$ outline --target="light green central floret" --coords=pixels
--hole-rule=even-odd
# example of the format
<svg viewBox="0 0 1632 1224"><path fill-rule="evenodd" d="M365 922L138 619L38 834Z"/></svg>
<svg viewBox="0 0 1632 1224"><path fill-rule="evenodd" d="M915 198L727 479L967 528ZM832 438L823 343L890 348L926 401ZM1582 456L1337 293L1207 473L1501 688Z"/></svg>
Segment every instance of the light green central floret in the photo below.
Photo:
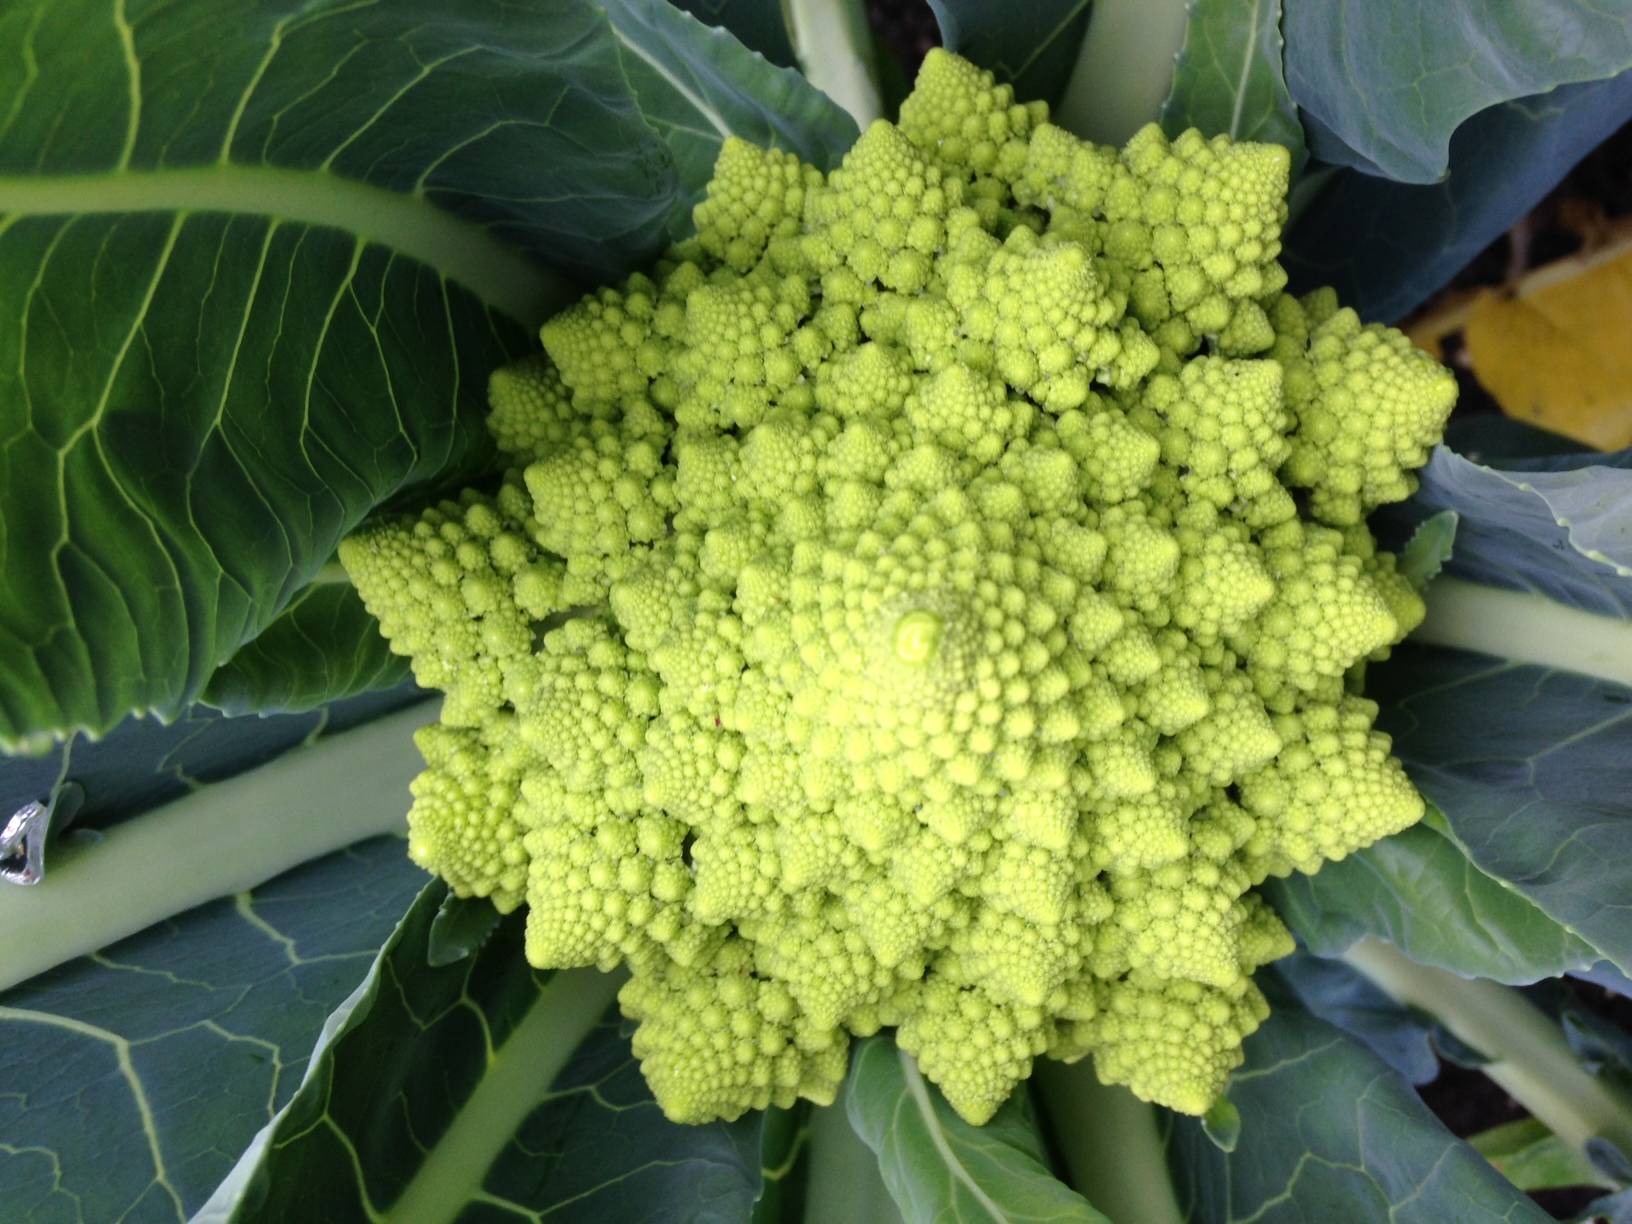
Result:
<svg viewBox="0 0 1632 1224"><path fill-rule="evenodd" d="M668 1116L691 1123L836 1093L850 1039L887 1026L965 1118L986 1120L1042 1055L1094 1058L1100 1076L1190 1114L1207 1109L1267 1008L1251 974L1292 942L1252 889L1268 875L1311 870L1416 821L1423 808L1356 690L1360 664L1385 654L1423 615L1421 602L1363 526L1370 507L1405 496L1454 399L1454 380L1391 330L1364 326L1326 293L1290 299L1278 256L1288 168L1284 150L1145 129L1120 152L1079 142L955 55L932 52L898 126L875 123L831 175L729 139L690 239L618 288L602 288L543 327L544 352L493 374L491 431L513 467L496 488L364 529L341 548L359 592L421 681L447 692L442 726L423 732L409 852L460 893L528 907L527 955L537 966L629 966L622 1001L647 1078Z"/></svg>
<svg viewBox="0 0 1632 1224"><path fill-rule="evenodd" d="M917 609L903 615L895 624L892 634L896 658L910 665L923 665L936 658L945 629L945 622L941 616L931 611Z"/></svg>

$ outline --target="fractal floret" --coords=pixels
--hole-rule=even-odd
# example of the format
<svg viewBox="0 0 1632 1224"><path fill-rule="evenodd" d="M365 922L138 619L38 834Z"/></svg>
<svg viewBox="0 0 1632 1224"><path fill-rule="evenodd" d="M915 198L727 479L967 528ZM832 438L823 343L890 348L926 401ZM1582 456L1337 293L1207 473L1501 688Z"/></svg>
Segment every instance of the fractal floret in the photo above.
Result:
<svg viewBox="0 0 1632 1224"><path fill-rule="evenodd" d="M492 434L510 466L501 483L353 535L340 556L389 641L445 699L441 723L420 733L428 768L415 785L409 853L459 894L527 910L526 955L538 967L628 967L620 997L647 1080L668 1116L692 1123L836 1093L852 1037L888 1027L964 1118L985 1121L1043 1056L1092 1059L1100 1077L1188 1114L1206 1111L1267 1009L1252 974L1293 942L1254 888L1268 876L1310 871L1417 821L1424 808L1358 692L1359 671L1418 624L1424 606L1364 525L1371 507L1407 496L1452 407L1454 379L1395 332L1361 322L1325 292L1289 297L1278 258L1290 164L1282 148L1145 128L1120 151L1081 142L959 57L932 52L897 125L877 121L826 176L789 155L727 140L689 238L620 286L597 291L542 327L542 351L492 375Z"/></svg>

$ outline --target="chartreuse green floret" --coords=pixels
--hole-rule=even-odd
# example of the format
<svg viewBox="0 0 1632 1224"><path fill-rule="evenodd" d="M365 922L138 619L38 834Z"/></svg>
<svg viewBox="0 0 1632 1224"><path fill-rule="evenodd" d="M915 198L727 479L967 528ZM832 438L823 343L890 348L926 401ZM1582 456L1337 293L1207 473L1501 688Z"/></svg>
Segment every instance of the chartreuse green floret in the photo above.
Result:
<svg viewBox="0 0 1632 1224"><path fill-rule="evenodd" d="M744 274L758 263L773 241L798 237L807 190L821 185L822 176L815 168L803 165L796 156L782 151L763 149L735 137L727 137L721 147L707 199L695 208L696 244L710 259Z"/></svg>
<svg viewBox="0 0 1632 1224"><path fill-rule="evenodd" d="M411 855L461 893L528 907L527 955L536 966L628 966L622 1000L648 1080L669 1117L694 1122L836 1093L851 1037L888 1027L967 1119L987 1119L1041 1055L1094 1058L1100 1076L1190 1114L1207 1109L1267 1008L1251 974L1292 942L1252 889L1267 876L1309 871L1416 821L1424 808L1355 689L1360 662L1380 656L1422 617L1422 603L1363 524L1371 506L1406 495L1455 395L1451 376L1388 329L1362 326L1328 294L1288 298L1278 262L1288 161L1282 149L1145 130L1120 151L1081 143L954 55L931 54L899 126L873 124L832 174L729 140L689 241L619 287L600 289L543 327L544 350L493 375L491 428L511 470L488 492L365 528L341 556L393 647L447 697L410 815Z"/></svg>
<svg viewBox="0 0 1632 1224"><path fill-rule="evenodd" d="M876 284L891 290L915 293L925 288L934 269L934 257L946 244L948 214L962 202L962 183L925 157L893 124L878 119L864 133L823 188L806 195L806 234L800 248L814 273L829 273L842 268L853 274L852 293Z"/></svg>
<svg viewBox="0 0 1632 1224"><path fill-rule="evenodd" d="M1046 103L1016 103L1011 85L997 85L991 73L980 70L963 58L937 49L927 55L911 95L902 103L899 128L912 142L959 175L974 176L1001 173L1024 163L1027 138L1033 128L1047 119Z"/></svg>
<svg viewBox="0 0 1632 1224"><path fill-rule="evenodd" d="M523 825L516 812L517 798L530 757L512 750L518 730L513 714L493 714L478 728L439 723L420 728L414 740L428 767L410 786L414 800L409 817L409 856L419 865L444 877L461 895L487 896L502 913L514 910L527 896L530 855L523 845Z"/></svg>
<svg viewBox="0 0 1632 1224"><path fill-rule="evenodd" d="M558 611L565 563L543 550L546 529L533 515L533 503L511 475L493 498L472 490L423 512L415 521L375 524L342 542L339 559L380 620L382 634L411 661L418 683L445 692L442 722L454 726L479 726L506 703L505 679L515 668L530 666L534 620Z"/></svg>
<svg viewBox="0 0 1632 1224"><path fill-rule="evenodd" d="M1324 290L1299 301L1283 294L1275 303L1275 357L1286 368L1286 403L1298 422L1283 477L1288 485L1309 490L1312 512L1324 521L1340 525L1359 523L1374 506L1407 498L1417 488L1413 472L1424 463L1455 400L1456 386L1441 367L1426 361L1401 332L1375 324L1362 325L1353 310L1337 308L1335 296Z"/></svg>

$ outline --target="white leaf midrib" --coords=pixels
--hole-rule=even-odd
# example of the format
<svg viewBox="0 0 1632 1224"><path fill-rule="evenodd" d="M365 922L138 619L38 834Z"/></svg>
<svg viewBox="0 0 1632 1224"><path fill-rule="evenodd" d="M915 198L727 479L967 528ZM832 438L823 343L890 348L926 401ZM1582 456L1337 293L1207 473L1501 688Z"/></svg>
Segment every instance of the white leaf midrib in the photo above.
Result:
<svg viewBox="0 0 1632 1224"><path fill-rule="evenodd" d="M913 1060L906 1052L898 1049L897 1054L901 1064L907 1088L921 1116L932 1143L955 1180L963 1184L976 1203L1000 1224L1005 1224L1009 1218L999 1205L986 1194L951 1147L928 1092L927 1087Z"/></svg>
<svg viewBox="0 0 1632 1224"><path fill-rule="evenodd" d="M469 289L489 307L531 328L578 295L565 278L545 270L480 227L440 208L421 195L399 193L320 170L217 164L207 166L62 175L0 176L0 215L47 216L161 212L181 214L216 213L257 216L338 229L390 248L435 270L438 274Z"/></svg>
<svg viewBox="0 0 1632 1224"><path fill-rule="evenodd" d="M708 121L722 139L733 136L733 130L725 118L696 91L689 87L647 50L629 37L614 23L611 30L618 43L643 62L668 85L683 97L688 104Z"/></svg>
<svg viewBox="0 0 1632 1224"><path fill-rule="evenodd" d="M485 1071L471 1095L461 1103L400 1196L390 1206L386 1218L419 1224L450 1224L481 1189L488 1171L526 1119L547 1096L552 1083L615 998L625 974L582 969L555 972L496 1050L490 1046Z"/></svg>
<svg viewBox="0 0 1632 1224"><path fill-rule="evenodd" d="M1236 86L1231 119L1228 131L1232 139L1240 138L1240 127L1246 95L1251 77L1251 70L1260 35L1259 23L1264 0L1254 0L1250 19L1242 24L1247 36L1244 41L1245 50Z"/></svg>
<svg viewBox="0 0 1632 1224"><path fill-rule="evenodd" d="M1427 617L1408 639L1414 642L1480 653L1515 663L1564 671L1632 688L1632 621L1575 608L1535 592L1491 586L1444 574L1429 584L1426 593Z"/></svg>
<svg viewBox="0 0 1632 1224"><path fill-rule="evenodd" d="M182 797L107 830L96 845L61 846L40 889L0 885L0 931L8 942L7 956L0 959L0 991L71 959L96 951L205 902L247 890L295 866L377 834L400 830L409 801L408 784L422 765L410 733L437 715L435 703L419 703ZM268 817L305 807L322 818L282 822ZM185 851L189 867L184 873L172 869Z"/></svg>

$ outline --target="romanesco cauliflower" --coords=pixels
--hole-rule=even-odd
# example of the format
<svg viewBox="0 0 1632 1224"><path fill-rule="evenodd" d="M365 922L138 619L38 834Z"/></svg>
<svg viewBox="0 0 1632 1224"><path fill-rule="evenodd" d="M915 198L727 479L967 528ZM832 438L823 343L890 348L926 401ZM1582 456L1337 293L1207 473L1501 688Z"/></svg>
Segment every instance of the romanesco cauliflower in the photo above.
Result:
<svg viewBox="0 0 1632 1224"><path fill-rule="evenodd" d="M1080 142L954 54L931 53L898 125L876 122L828 177L786 155L727 140L690 239L618 288L602 288L542 328L544 351L493 375L491 429L513 468L498 489L363 529L341 557L392 646L447 695L442 722L419 738L429 767L414 789L409 853L458 892L528 909L527 954L536 966L629 966L621 998L648 1081L670 1118L694 1122L836 1093L851 1037L889 1026L963 1116L986 1120L1042 1055L1094 1058L1099 1075L1179 1111L1204 1112L1266 1010L1251 973L1292 948L1287 932L1251 889L1268 875L1311 870L1416 821L1424 808L1355 689L1356 669L1414 628L1423 606L1362 526L1371 506L1406 496L1454 401L1454 380L1395 332L1363 324L1325 292L1292 299L1277 261L1289 165L1283 149L1144 129L1121 152Z"/></svg>

